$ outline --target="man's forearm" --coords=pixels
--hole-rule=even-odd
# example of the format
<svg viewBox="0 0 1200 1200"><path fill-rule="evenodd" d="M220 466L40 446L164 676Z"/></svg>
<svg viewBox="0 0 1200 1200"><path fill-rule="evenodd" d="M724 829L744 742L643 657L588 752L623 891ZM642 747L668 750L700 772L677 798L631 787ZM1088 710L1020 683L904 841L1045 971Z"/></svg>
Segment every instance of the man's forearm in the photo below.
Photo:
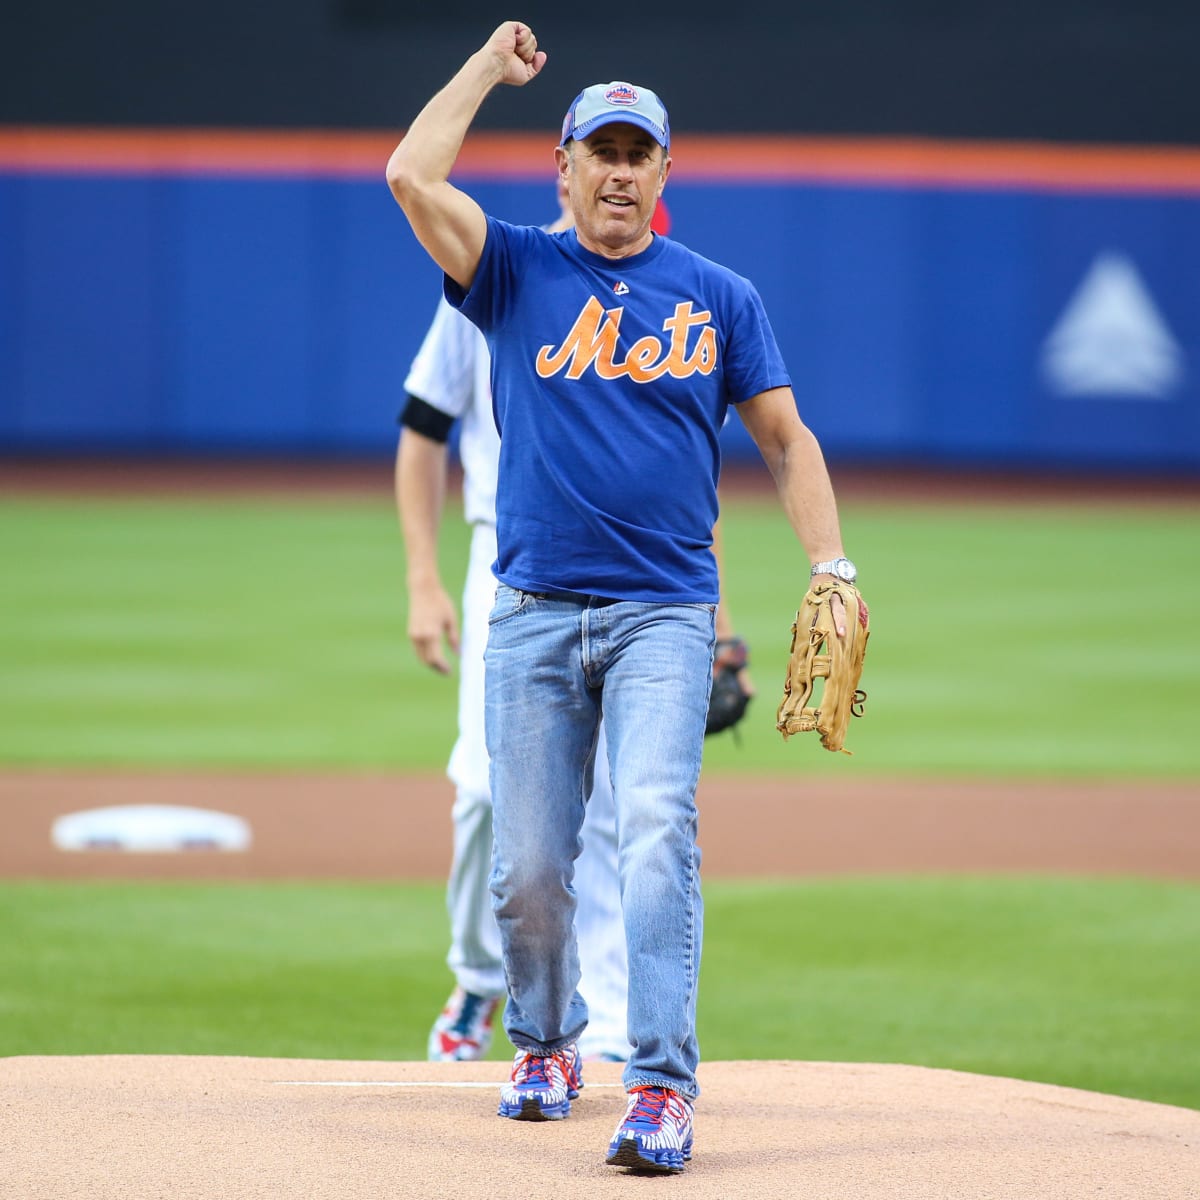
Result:
<svg viewBox="0 0 1200 1200"><path fill-rule="evenodd" d="M772 469L785 512L811 562L835 559L843 554L839 520L833 488L819 444L810 431L804 426L803 433L790 442Z"/></svg>
<svg viewBox="0 0 1200 1200"><path fill-rule="evenodd" d="M444 505L447 447L407 428L402 435L396 461L395 488L398 513L404 541L408 589L440 584L437 550L438 533Z"/></svg>
<svg viewBox="0 0 1200 1200"><path fill-rule="evenodd" d="M387 179L397 199L403 205L403 193L414 187L435 185L448 179L471 124L486 97L504 77L502 65L486 47L471 56L450 82L429 101L411 124L403 139L393 152L388 164Z"/></svg>
<svg viewBox="0 0 1200 1200"><path fill-rule="evenodd" d="M468 59L451 81L426 104L390 157L386 173L389 187L425 250L449 277L465 289L471 287L486 241L488 220L476 202L448 181L467 132L483 100L499 82L521 86L538 73L546 59L530 29L519 22L506 21L496 29L485 45Z"/></svg>

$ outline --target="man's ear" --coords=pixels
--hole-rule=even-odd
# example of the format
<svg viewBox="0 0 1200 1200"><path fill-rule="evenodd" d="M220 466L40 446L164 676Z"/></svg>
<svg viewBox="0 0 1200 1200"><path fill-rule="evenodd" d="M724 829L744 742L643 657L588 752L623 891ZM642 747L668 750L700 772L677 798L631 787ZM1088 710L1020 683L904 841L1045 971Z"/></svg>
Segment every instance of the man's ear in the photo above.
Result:
<svg viewBox="0 0 1200 1200"><path fill-rule="evenodd" d="M569 178L571 163L571 156L567 149L561 146L555 148L554 152L556 168L560 181L565 184Z"/></svg>

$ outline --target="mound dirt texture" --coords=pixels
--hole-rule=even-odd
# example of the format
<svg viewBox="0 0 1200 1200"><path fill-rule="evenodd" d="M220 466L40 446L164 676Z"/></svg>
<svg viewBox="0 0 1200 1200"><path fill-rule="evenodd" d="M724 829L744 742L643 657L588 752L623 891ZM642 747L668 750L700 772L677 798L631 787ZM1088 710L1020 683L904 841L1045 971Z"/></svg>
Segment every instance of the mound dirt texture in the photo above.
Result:
<svg viewBox="0 0 1200 1200"><path fill-rule="evenodd" d="M494 1107L505 1064L431 1064L188 1057L119 1057L21 1058L4 1063L0 1139L7 1164L4 1193L22 1200L214 1200L429 1198L433 1200L528 1200L558 1196L585 1198L666 1193L702 1200L819 1198L823 1200L1075 1200L1090 1197L1184 1200L1200 1187L1200 1112L1045 1085L897 1065L772 1062L704 1063L693 1160L682 1176L648 1177L603 1165L604 1148L624 1108L618 1065L588 1065L583 1092L565 1121L534 1123L498 1119Z"/></svg>

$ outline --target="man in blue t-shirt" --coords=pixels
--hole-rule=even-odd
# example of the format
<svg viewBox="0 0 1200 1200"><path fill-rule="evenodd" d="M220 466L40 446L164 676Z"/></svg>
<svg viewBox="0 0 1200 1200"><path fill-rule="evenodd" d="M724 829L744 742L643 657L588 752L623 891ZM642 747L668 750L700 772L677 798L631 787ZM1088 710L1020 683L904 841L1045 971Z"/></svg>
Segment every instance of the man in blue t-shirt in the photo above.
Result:
<svg viewBox="0 0 1200 1200"><path fill-rule="evenodd" d="M608 1146L608 1163L643 1170L679 1172L692 1152L692 1104L698 1094L695 1016L702 933L695 804L710 683L718 580L711 544L720 464L718 432L733 403L775 477L785 511L817 579L855 574L843 551L834 496L818 442L798 416L786 370L757 292L748 281L650 230L651 219L672 167L667 111L651 90L620 81L585 88L568 110L555 160L575 218L575 229L557 234L491 219L448 179L468 129L485 97L500 83L523 85L539 73L546 59L528 25L505 21L418 115L388 163L388 184L422 244L445 273L445 296L484 332L492 357L493 410L501 441L497 505L497 587L486 648L485 738L491 761L494 837L491 889L504 955L508 993L504 1028L517 1049L510 1082L501 1089L500 1116L533 1121L565 1117L582 1084L577 1046L588 1015L579 993L572 879L601 713L605 721L618 826L621 892L629 965L627 1111Z"/></svg>

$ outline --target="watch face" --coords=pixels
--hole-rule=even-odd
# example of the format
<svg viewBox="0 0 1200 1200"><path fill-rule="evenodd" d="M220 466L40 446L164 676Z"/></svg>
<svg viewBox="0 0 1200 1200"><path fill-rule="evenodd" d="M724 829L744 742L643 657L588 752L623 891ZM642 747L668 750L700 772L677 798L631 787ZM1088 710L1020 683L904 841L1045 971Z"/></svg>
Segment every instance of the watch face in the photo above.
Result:
<svg viewBox="0 0 1200 1200"><path fill-rule="evenodd" d="M851 561L845 558L842 558L835 561L833 565L834 572L839 578L848 583L854 583L857 574L855 566Z"/></svg>

